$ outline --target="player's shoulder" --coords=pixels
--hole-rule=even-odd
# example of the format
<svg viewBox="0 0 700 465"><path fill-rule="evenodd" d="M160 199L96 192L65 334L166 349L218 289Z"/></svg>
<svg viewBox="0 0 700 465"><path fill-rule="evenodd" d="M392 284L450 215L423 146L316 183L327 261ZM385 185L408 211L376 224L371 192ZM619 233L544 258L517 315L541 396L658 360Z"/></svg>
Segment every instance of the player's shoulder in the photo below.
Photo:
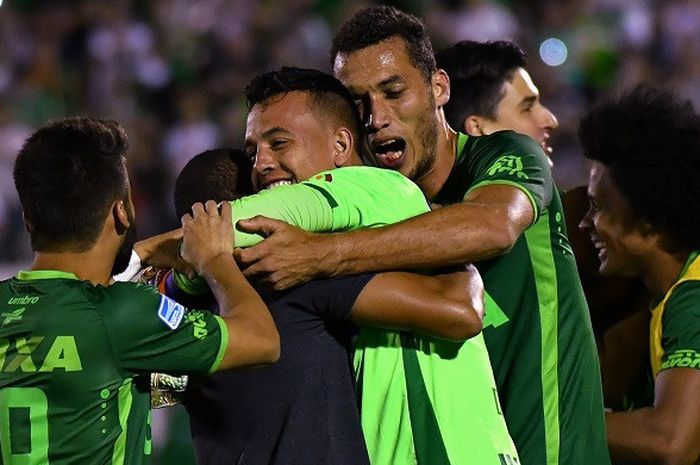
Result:
<svg viewBox="0 0 700 465"><path fill-rule="evenodd" d="M154 286L141 283L127 282L117 282L107 286L96 286L92 292L95 302L98 306L111 308L118 307L122 309L136 308L148 305L154 305L161 301L162 296Z"/></svg>
<svg viewBox="0 0 700 465"><path fill-rule="evenodd" d="M680 282L672 291L666 303L666 311L678 309L685 309L694 310L695 313L700 315L700 280L696 279Z"/></svg>
<svg viewBox="0 0 700 465"><path fill-rule="evenodd" d="M351 185L359 185L365 188L371 188L375 186L387 187L387 184L394 185L403 185L416 186L413 182L399 172L394 170L371 166L347 166L325 171L313 176L305 182L320 185L324 185L329 187Z"/></svg>
<svg viewBox="0 0 700 465"><path fill-rule="evenodd" d="M494 150L500 152L511 152L532 153L544 156L544 153L538 143L530 137L510 130L498 131L488 135L478 136L471 136L468 141L472 142L465 147L470 147L476 150Z"/></svg>

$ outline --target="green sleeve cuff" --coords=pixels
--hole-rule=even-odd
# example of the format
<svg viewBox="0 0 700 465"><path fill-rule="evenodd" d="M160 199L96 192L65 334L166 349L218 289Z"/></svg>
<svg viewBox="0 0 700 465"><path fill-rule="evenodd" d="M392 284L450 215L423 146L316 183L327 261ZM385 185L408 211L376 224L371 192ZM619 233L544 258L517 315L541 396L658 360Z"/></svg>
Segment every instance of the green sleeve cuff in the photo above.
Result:
<svg viewBox="0 0 700 465"><path fill-rule="evenodd" d="M225 321L218 315L214 315L215 319L219 325L221 336L220 341L220 345L215 359L212 366L209 371L209 374L216 372L221 364L226 351L228 345L229 335L228 328Z"/></svg>

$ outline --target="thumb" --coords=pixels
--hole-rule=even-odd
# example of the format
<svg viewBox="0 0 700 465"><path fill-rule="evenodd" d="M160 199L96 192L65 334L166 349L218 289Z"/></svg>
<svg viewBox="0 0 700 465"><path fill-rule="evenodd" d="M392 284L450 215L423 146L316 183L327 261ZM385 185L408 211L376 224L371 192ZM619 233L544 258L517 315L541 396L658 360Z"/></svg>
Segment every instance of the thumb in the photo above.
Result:
<svg viewBox="0 0 700 465"><path fill-rule="evenodd" d="M279 220L273 219L258 215L248 219L244 219L237 222L236 226L238 229L248 233L258 234L266 237L287 226L285 222Z"/></svg>

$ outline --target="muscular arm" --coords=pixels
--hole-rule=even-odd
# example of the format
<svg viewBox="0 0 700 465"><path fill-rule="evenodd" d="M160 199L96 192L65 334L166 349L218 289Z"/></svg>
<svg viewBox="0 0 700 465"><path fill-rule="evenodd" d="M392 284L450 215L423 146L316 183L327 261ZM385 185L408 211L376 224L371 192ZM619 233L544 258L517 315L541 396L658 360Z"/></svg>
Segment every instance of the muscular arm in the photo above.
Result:
<svg viewBox="0 0 700 465"><path fill-rule="evenodd" d="M655 400L654 407L619 413L606 414L608 443L613 462L617 464L644 464L689 465L696 464L700 456L700 371L692 368L671 368L660 372L655 381Z"/></svg>
<svg viewBox="0 0 700 465"><path fill-rule="evenodd" d="M244 277L238 268L232 257L231 228L231 208L225 205L219 217L216 205L213 201L208 201L205 208L200 203L193 205L193 216L185 215L182 220L183 232L182 256L205 278L218 302L221 316L225 323L229 335L223 358L218 370L275 362L279 357L280 346L278 333L273 320L265 303Z"/></svg>
<svg viewBox="0 0 700 465"><path fill-rule="evenodd" d="M476 268L470 265L465 272L436 276L427 276L409 273L393 272L378 274L367 284L358 297L351 312L351 319L360 324L412 331L451 340L462 341L481 332L483 311L483 284Z"/></svg>
<svg viewBox="0 0 700 465"><path fill-rule="evenodd" d="M523 191L510 185L492 184L475 189L459 204L451 205L386 227L360 230L344 234L322 235L311 235L275 222L247 223L246 227L260 226L265 234L276 233L255 248L239 251L239 259L247 266L246 275L265 275L274 288L283 289L320 276L334 276L352 273L467 263L503 254L511 248L519 236L533 221L535 213L531 201Z"/></svg>

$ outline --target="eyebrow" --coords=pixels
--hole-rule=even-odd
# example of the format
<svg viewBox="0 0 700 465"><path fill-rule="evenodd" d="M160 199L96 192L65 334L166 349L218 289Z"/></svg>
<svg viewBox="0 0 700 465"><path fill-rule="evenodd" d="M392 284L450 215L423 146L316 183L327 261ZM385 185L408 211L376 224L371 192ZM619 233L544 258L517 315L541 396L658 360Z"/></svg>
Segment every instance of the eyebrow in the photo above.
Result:
<svg viewBox="0 0 700 465"><path fill-rule="evenodd" d="M282 127L275 126L275 127L269 129L265 131L261 134L260 139L265 139L273 136L277 134L292 135L292 133ZM244 145L249 145L254 144L250 137L246 137L244 141Z"/></svg>
<svg viewBox="0 0 700 465"><path fill-rule="evenodd" d="M405 80L397 74L395 74L379 82L378 87L384 87L391 84ZM353 97L358 97L363 94L357 92L355 87L349 85L348 89Z"/></svg>
<svg viewBox="0 0 700 465"><path fill-rule="evenodd" d="M536 95L532 95L521 100L519 106L524 107L528 105L532 104L536 102L538 98Z"/></svg>

